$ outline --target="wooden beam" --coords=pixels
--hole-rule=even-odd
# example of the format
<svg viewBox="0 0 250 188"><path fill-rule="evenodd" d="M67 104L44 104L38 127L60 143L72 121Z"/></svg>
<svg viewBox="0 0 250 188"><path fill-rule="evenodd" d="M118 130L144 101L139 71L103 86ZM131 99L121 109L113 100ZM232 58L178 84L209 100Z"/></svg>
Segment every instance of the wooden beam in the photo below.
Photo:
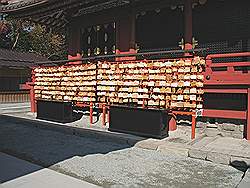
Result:
<svg viewBox="0 0 250 188"><path fill-rule="evenodd" d="M247 118L247 113L246 111L242 111L226 110L220 110L208 109L204 109L202 115L203 117L207 117L222 118L235 119L239 119L246 120Z"/></svg>
<svg viewBox="0 0 250 188"><path fill-rule="evenodd" d="M204 89L204 92L207 93L226 93L235 94L233 93L240 94L247 94L247 89Z"/></svg>

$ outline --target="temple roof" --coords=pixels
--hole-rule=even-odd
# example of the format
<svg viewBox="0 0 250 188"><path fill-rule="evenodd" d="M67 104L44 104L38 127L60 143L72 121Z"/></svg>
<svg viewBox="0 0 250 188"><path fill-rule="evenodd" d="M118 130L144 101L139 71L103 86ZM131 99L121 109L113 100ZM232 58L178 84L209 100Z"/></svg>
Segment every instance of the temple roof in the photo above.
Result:
<svg viewBox="0 0 250 188"><path fill-rule="evenodd" d="M6 0L10 3L7 5L0 5L0 12L5 13L15 18L19 18L28 19L40 24L45 25L56 30L62 30L69 23L72 18L89 14L94 13L113 8L131 6L132 4L136 6L146 6L151 7L152 2L160 7L164 5L183 4L185 0ZM192 1L198 1L194 0Z"/></svg>
<svg viewBox="0 0 250 188"><path fill-rule="evenodd" d="M160 3L160 5L163 1L167 4L168 3L177 4L182 3L186 0L5 0L3 1L8 1L8 5L4 5L0 6L0 11L6 13L11 13L25 10L33 7L38 8L38 6L47 5L52 5L56 7L59 7L71 5L75 3L78 7L83 8L87 8L88 6L97 5L105 3L105 4L109 3L114 4L114 3L121 4L129 4L132 2L138 2L142 3L143 2ZM195 2L199 0L193 0Z"/></svg>
<svg viewBox="0 0 250 188"><path fill-rule="evenodd" d="M116 7L125 5L131 2L128 0L71 0L13 0L8 2L10 4L0 6L0 12L5 13L9 15L14 18L28 19L33 21L47 26L56 30L63 29L69 23L71 18L88 14Z"/></svg>
<svg viewBox="0 0 250 188"><path fill-rule="evenodd" d="M34 8L36 9L39 7L43 7L48 5L53 6L48 9L52 9L55 7L62 7L67 8L68 5L71 5L75 3L78 5L85 5L90 4L94 2L109 2L107 1L101 0L103 1L93 0L8 0L8 5L3 5L0 7L0 11L4 13L17 13L25 11L26 9L30 9ZM115 0L118 1L124 1L122 0Z"/></svg>
<svg viewBox="0 0 250 188"><path fill-rule="evenodd" d="M42 61L46 61L49 60L45 57L38 55L34 53L27 53L17 52L12 50L2 49L0 47L0 68L1 66L10 67L31 67L37 65L38 62Z"/></svg>
<svg viewBox="0 0 250 188"><path fill-rule="evenodd" d="M0 9L3 12L7 12L16 10L31 6L35 6L40 4L43 3L47 2L49 0L9 0L7 5L2 6Z"/></svg>

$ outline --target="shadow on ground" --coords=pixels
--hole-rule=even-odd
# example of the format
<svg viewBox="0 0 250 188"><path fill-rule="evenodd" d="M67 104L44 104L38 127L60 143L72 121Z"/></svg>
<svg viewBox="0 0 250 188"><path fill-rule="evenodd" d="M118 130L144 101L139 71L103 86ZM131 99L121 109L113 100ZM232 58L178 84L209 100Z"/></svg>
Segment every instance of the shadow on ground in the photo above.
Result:
<svg viewBox="0 0 250 188"><path fill-rule="evenodd" d="M120 142L117 140L113 140L102 135L93 130L89 130L80 136L75 135L78 129L83 129L75 127L65 132L65 128L59 125L47 123L32 122L24 121L20 118L3 116L0 116L0 151L37 164L45 167L49 167L65 160L78 156L83 157L88 155L105 154L114 151L122 150L133 146L133 144L129 144L126 142ZM21 171L13 172L11 176L9 174L7 177L3 178L3 174L7 174L9 169L5 169L1 168L2 165L0 159L0 175L2 183L31 173L41 169L39 168L25 168ZM52 129L56 126L57 126L55 130Z"/></svg>
<svg viewBox="0 0 250 188"><path fill-rule="evenodd" d="M5 154L0 152L0 167L1 165L0 172L0 183L4 183L15 179L32 173L43 169L44 168L37 165L34 165L30 163L25 162L21 160L16 159L15 157L9 156Z"/></svg>
<svg viewBox="0 0 250 188"><path fill-rule="evenodd" d="M247 169L250 168L250 166L244 161L234 160L236 161L232 161L230 164L230 165L238 170L243 171L241 172L246 172Z"/></svg>

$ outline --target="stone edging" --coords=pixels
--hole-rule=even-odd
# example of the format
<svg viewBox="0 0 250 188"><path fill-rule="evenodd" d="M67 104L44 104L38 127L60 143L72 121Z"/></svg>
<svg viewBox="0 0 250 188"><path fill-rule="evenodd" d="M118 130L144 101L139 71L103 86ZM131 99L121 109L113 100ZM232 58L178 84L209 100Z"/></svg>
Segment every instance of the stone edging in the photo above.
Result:
<svg viewBox="0 0 250 188"><path fill-rule="evenodd" d="M145 139L147 138L126 134L122 133L110 132L106 131L108 130L101 130L93 129L83 128L72 126L70 126L60 123L46 121L35 119L31 119L19 117L8 115L0 115L0 118L2 118L11 122L19 124L22 123L26 123L25 126L30 126L34 127L48 130L61 132L65 134L75 135L80 136L95 138L101 138L108 141L111 141L119 143L124 144L134 145L135 143Z"/></svg>

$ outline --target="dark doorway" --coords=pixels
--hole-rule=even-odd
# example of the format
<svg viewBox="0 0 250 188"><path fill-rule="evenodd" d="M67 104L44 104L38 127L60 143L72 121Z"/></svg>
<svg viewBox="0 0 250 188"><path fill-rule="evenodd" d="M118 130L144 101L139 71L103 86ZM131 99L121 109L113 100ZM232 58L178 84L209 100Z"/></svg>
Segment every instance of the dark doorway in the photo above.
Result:
<svg viewBox="0 0 250 188"><path fill-rule="evenodd" d="M115 41L116 43L115 36L116 30L115 23L106 23L108 24L97 25L84 28L81 29L81 45L82 53L83 57L93 56L102 55L110 55L115 53Z"/></svg>

